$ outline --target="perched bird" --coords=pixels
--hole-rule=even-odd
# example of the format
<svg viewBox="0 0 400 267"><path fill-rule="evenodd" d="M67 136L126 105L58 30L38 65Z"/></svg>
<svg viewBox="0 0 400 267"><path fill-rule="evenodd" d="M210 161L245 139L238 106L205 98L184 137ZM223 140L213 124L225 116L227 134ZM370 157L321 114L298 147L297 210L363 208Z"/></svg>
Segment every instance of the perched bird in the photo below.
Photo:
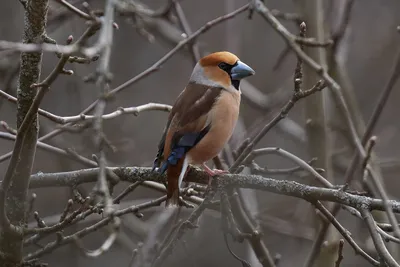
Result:
<svg viewBox="0 0 400 267"><path fill-rule="evenodd" d="M158 152L152 169L162 173L167 172L167 197L166 206L179 205L179 190L189 164L200 165L211 176L227 172L220 170L212 170L204 163L218 155L232 134L238 118L241 95L240 86L240 79L256 74L254 70L244 63L240 61L238 57L229 52L217 52L201 58L194 68L187 86L180 94L174 104L168 118L166 126L158 146Z"/></svg>

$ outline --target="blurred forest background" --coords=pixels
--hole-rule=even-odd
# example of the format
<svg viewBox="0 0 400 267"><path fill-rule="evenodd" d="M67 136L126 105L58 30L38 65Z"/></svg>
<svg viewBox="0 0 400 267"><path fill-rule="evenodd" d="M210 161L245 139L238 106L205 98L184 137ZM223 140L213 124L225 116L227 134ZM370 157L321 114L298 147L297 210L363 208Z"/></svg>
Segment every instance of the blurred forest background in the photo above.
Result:
<svg viewBox="0 0 400 267"><path fill-rule="evenodd" d="M232 51L257 72L242 85L243 95L240 120L230 144L235 150L246 137L257 131L276 115L292 94L296 55L291 52L285 53L286 43L256 11L250 20L247 11L212 28L197 38L195 43L200 55L223 50ZM343 36L333 56L330 48L305 48L313 58L322 56L333 78L341 84L360 133L368 120L389 77L400 42L400 38L396 28L400 23L400 1L361 0L353 3ZM286 118L264 137L257 147L280 147L307 161L323 153L329 165L316 161L315 166L329 169L332 184L343 185L343 177L354 151L348 129L330 94L326 93L323 98L312 97L299 101ZM279 260L277 266L300 266L306 261L317 232L316 220L320 220L311 205L301 200L260 191L240 190L245 202L263 233L263 239L272 256ZM112 89L147 69L175 46L183 37L183 31L175 13L159 17L135 16L134 12L122 15L116 12L115 20L119 27L114 33L110 66L113 76ZM141 113L137 116L128 115L105 121L105 134L115 150L106 149L108 166L151 166L157 150L157 145L167 118L167 112L151 111ZM192 48L186 46L165 63L162 68L117 94L107 105L106 112L111 112L120 107L132 107L152 102L172 105L175 99L187 83L194 64ZM96 259L85 257L73 242L43 256L41 260L52 266L128 266L134 250L153 228L164 205L143 211L144 217L140 219L130 213L122 217L121 232L111 249ZM229 253L221 233L219 213L207 210L200 219L198 229L187 231L163 266L241 266ZM393 90L373 133L378 139L374 148L376 163L379 167L390 199L399 198L400 146L398 139L400 128L398 116L400 93L399 83ZM322 40L330 40L330 33L337 31L342 19L347 0L267 0L264 5L278 12L296 14L300 20L279 19L293 34L298 35L298 22L304 20L307 25L307 37L317 37L318 21L323 24ZM77 115L100 96L95 84L84 82L84 78L94 72L98 62L87 64L68 64L67 68L73 70L74 76L61 75L54 83L41 104L41 108L61 116ZM244 0L181 0L180 5L193 32L211 20L233 11L248 2ZM70 34L78 38L86 28L84 20L69 11L55 0L51 0L48 15L47 34L62 45ZM20 42L24 25L24 11L20 1L0 1L0 40ZM70 188L32 189L36 195L35 208L45 221L57 219L71 195ZM66 132L46 142L64 149L70 149L88 158L97 151L93 139L94 132L90 128L78 133ZM32 172L59 172L88 168L78 162L38 148ZM0 89L15 96L19 69L19 54L0 53ZM376 255L363 222L342 211L338 218L364 250ZM310 116L317 118L322 114L312 114L318 98L326 104L325 118L331 145L322 148L318 135L308 129ZM142 202L162 195L152 190L140 187L123 200L126 206ZM0 119L16 128L16 105L0 97ZM258 165L272 169L293 167L292 163L273 155L257 158ZM355 253L346 242L341 266L368 266L367 262ZM252 266L260 266L247 242L237 243L230 240L233 249L238 255L251 261ZM107 236L107 230L100 230L82 239L86 248L97 248ZM52 53L44 53L41 78L47 77L59 59ZM149 10L158 10L166 5L166 0L120 0L142 5ZM266 176L309 183L309 175L301 171L291 174ZM58 125L40 116L40 137L51 131ZM316 75L305 68L305 87L311 87L316 81ZM0 156L12 150L13 142L0 139ZM91 8L103 9L104 1L90 0ZM400 249L396 247L390 249L396 259L400 259ZM0 174L6 172L8 160L0 163ZM89 220L72 227L74 231L88 224ZM39 242L43 245L54 239L54 235ZM192 209L182 209L183 216L189 215ZM81 1L71 1L76 7L81 8ZM29 246L26 251L35 251L39 246ZM116 186L118 191L126 187L127 183ZM323 3L323 8L316 10L317 2ZM91 44L97 39L97 35L90 39ZM91 184L84 187L88 191L92 188ZM35 226L34 219L30 218L31 225Z"/></svg>

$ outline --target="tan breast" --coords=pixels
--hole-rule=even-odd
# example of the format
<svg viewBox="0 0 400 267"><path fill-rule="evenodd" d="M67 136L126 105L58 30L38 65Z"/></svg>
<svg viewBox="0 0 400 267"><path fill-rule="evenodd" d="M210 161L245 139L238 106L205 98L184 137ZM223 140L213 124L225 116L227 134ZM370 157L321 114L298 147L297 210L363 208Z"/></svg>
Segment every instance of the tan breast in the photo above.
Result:
<svg viewBox="0 0 400 267"><path fill-rule="evenodd" d="M200 164L209 160L216 156L222 150L224 146L230 138L232 134L238 118L240 103L240 94L238 91L234 92L223 91L210 112L209 117L211 124L210 130L198 144L187 153L190 164Z"/></svg>

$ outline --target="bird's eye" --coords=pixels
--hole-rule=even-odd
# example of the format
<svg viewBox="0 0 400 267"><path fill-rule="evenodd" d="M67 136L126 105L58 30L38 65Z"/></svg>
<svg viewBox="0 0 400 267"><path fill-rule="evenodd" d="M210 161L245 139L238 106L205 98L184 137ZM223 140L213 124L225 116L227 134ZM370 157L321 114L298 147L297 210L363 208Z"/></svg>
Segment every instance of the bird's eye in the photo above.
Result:
<svg viewBox="0 0 400 267"><path fill-rule="evenodd" d="M223 63L219 63L218 66L219 68L225 71L229 71L231 67L229 64L222 62Z"/></svg>

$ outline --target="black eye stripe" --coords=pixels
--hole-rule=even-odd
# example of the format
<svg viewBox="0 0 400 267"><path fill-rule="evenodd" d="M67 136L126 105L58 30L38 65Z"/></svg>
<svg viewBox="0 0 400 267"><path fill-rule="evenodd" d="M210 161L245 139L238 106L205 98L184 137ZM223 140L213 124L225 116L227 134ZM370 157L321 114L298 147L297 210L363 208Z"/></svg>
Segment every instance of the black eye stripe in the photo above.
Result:
<svg viewBox="0 0 400 267"><path fill-rule="evenodd" d="M229 73L233 66L228 64L224 62L222 62L218 64L218 67L223 70Z"/></svg>
<svg viewBox="0 0 400 267"><path fill-rule="evenodd" d="M225 71L229 74L230 74L232 68L237 65L237 61L236 63L232 65L224 62L222 62L218 64L218 67L221 69Z"/></svg>
<svg viewBox="0 0 400 267"><path fill-rule="evenodd" d="M224 62L222 62L218 64L218 67L229 74L229 76L231 76L231 72L232 68L238 64L237 62L233 65L228 64ZM239 89L240 81L238 80L232 80L232 77L231 79L232 84L238 91Z"/></svg>

